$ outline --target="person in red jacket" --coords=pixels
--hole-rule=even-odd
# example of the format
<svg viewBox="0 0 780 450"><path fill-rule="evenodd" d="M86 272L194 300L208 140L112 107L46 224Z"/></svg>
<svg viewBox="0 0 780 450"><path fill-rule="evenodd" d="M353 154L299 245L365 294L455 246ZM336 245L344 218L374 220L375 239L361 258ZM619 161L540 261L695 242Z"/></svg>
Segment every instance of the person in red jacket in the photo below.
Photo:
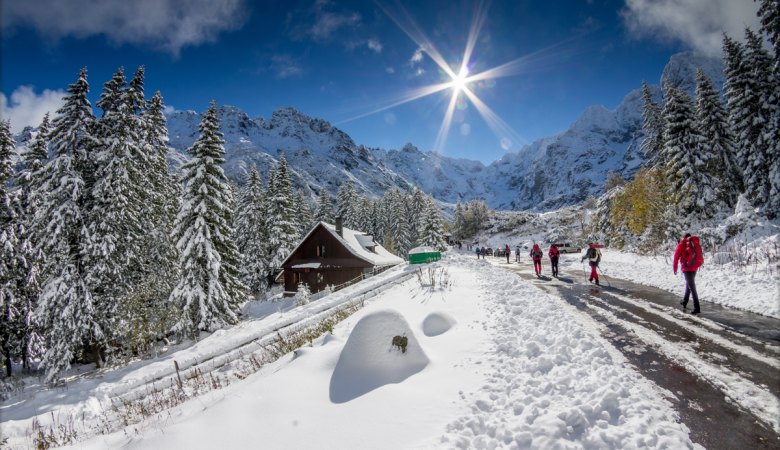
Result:
<svg viewBox="0 0 780 450"><path fill-rule="evenodd" d="M542 251L538 244L534 243L531 252L530 250L530 255L533 261L534 265L534 269L537 277L541 276L541 272L542 268L541 262L543 255Z"/></svg>
<svg viewBox="0 0 780 450"><path fill-rule="evenodd" d="M697 271L703 260L703 255L701 255L701 248L698 242L698 238L689 234L685 234L678 244L675 251L673 261L673 271L676 276L679 262L680 263L682 272L686 282L686 287L684 296L680 303L686 310L689 299L692 293L694 308L690 314L700 314L700 305L695 283L695 278Z"/></svg>
<svg viewBox="0 0 780 450"><path fill-rule="evenodd" d="M601 253L599 249L599 245L594 243L589 243L589 247L585 254L581 259L581 261L588 260L589 265L591 268L591 272L588 280L591 282L595 281L595 285L600 285L598 271L598 266L600 262L601 257Z"/></svg>
<svg viewBox="0 0 780 450"><path fill-rule="evenodd" d="M552 271L553 276L556 277L558 276L558 264L560 253L556 245L552 244L548 252L548 255L551 261Z"/></svg>

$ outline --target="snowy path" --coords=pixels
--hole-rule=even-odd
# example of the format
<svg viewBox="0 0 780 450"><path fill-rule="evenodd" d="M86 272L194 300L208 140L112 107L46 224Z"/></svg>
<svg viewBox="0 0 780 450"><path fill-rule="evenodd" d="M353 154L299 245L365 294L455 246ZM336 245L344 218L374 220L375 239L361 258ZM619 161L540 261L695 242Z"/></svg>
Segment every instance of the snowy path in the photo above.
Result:
<svg viewBox="0 0 780 450"><path fill-rule="evenodd" d="M780 443L780 403L780 379L777 375L780 368L780 320L708 303L702 303L703 314L697 317L686 314L680 308L677 295L664 291L609 277L609 287L597 287L586 282L577 255L563 258L560 279L534 277L530 263L507 263L501 259L487 259L493 264L512 270L550 293L561 297L593 320L602 333L643 375L671 393L671 398L682 419L691 429L692 440L709 448L776 448Z"/></svg>

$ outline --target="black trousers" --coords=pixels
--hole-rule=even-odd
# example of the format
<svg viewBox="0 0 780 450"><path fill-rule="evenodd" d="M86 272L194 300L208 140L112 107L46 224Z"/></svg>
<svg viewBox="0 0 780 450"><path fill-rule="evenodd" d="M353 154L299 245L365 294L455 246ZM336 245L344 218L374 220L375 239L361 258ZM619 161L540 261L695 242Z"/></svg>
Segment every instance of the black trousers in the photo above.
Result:
<svg viewBox="0 0 780 450"><path fill-rule="evenodd" d="M552 273L555 276L557 276L558 272L558 262L559 258L557 257L553 257L549 259L551 259Z"/></svg>
<svg viewBox="0 0 780 450"><path fill-rule="evenodd" d="M699 300L696 288L695 281L696 271L691 271L687 272L683 272L686 282L686 287L683 301L683 305L686 306L688 302L691 295L692 294L694 305L694 311L699 311L700 307Z"/></svg>

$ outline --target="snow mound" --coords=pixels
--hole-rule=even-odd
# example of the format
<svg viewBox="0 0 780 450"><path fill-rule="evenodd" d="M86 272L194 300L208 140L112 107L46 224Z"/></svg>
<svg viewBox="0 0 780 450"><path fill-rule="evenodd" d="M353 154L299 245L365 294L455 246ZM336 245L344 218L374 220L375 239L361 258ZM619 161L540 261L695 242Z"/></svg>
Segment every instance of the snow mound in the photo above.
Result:
<svg viewBox="0 0 780 450"><path fill-rule="evenodd" d="M423 331L426 336L437 336L448 331L456 324L456 320L450 315L444 312L435 312L428 315L424 320L422 326Z"/></svg>
<svg viewBox="0 0 780 450"><path fill-rule="evenodd" d="M421 347L408 323L400 313L392 310L383 310L365 316L355 326L341 352L330 382L330 400L335 403L345 403L384 385L401 382L424 369L430 361ZM405 353L392 343L395 336L406 337L407 341Z"/></svg>

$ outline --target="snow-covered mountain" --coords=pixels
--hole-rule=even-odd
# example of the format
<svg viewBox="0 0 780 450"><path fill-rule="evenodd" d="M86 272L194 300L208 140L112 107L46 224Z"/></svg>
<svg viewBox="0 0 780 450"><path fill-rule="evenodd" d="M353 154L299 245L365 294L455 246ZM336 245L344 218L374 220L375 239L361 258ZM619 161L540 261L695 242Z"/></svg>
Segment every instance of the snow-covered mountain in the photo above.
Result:
<svg viewBox="0 0 780 450"><path fill-rule="evenodd" d="M324 187L334 195L344 180L350 179L366 194L377 197L390 187L415 185L442 202L452 203L483 198L493 209L548 210L580 202L589 196L600 194L608 173L614 171L629 179L645 160L640 150L643 101L640 89L627 93L621 104L611 110L601 105L591 106L566 130L554 136L540 139L486 166L478 161L452 158L439 154L421 151L412 144L389 150L365 147L356 143L345 133L324 120L310 117L290 107L274 111L270 119L252 118L237 108L224 106L218 110L226 142L226 172L240 183L250 164L256 164L265 177L283 151L293 172L294 183L312 198ZM677 83L693 95L696 69L701 66L717 86L723 86L722 61L687 52L674 55L663 71L661 83ZM196 138L200 115L192 111L176 111L168 116L171 147L178 151L177 160L186 158L186 150ZM660 102L660 88L656 85L654 89Z"/></svg>

